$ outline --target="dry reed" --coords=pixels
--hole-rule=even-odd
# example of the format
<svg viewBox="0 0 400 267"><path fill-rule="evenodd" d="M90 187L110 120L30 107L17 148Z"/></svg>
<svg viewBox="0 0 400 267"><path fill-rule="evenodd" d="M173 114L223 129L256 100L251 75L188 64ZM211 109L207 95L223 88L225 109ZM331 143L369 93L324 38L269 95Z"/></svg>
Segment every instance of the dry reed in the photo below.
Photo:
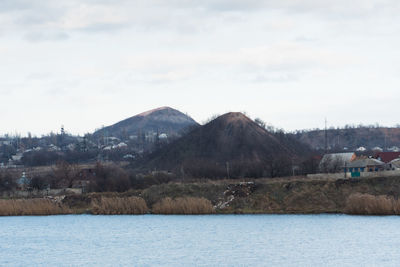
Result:
<svg viewBox="0 0 400 267"><path fill-rule="evenodd" d="M92 214L100 215L109 215L132 214L144 214L148 212L148 208L143 198L137 197L108 197L110 198L100 197L102 198L92 200Z"/></svg>
<svg viewBox="0 0 400 267"><path fill-rule="evenodd" d="M208 200L204 198L184 197L173 199L167 197L158 202L153 205L152 212L155 214L211 214L215 212L212 203Z"/></svg>
<svg viewBox="0 0 400 267"><path fill-rule="evenodd" d="M355 193L349 196L346 202L345 213L349 214L368 215L400 215L400 200L397 200L392 197L383 195L373 196L375 195Z"/></svg>
<svg viewBox="0 0 400 267"><path fill-rule="evenodd" d="M73 212L70 209L63 205L55 202L48 199L12 199L8 200L0 200L0 216L9 216L32 215L46 215L69 214Z"/></svg>

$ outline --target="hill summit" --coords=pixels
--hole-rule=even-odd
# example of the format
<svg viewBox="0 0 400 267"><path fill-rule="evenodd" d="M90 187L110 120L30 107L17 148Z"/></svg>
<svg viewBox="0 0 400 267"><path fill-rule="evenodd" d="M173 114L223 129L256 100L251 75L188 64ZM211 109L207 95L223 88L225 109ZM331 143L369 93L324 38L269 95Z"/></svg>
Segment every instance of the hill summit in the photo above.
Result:
<svg viewBox="0 0 400 267"><path fill-rule="evenodd" d="M265 129L243 114L238 112L230 112L217 118L203 126L196 128L184 136L172 143L150 155L145 160L144 165L149 168L176 171L196 177L221 177L219 176L244 177L274 176L278 175L278 165L289 165L295 157L303 151L309 149L305 146L294 140L287 140L286 135L280 136L269 132Z"/></svg>
<svg viewBox="0 0 400 267"><path fill-rule="evenodd" d="M175 109L168 107L161 107L147 111L126 119L110 126L102 128L94 133L94 135L101 135L114 136L120 138L124 138L127 136L136 134L140 132L144 133L149 132L154 132L165 133L169 135L179 135L180 131L189 127L198 125L199 124L187 115Z"/></svg>

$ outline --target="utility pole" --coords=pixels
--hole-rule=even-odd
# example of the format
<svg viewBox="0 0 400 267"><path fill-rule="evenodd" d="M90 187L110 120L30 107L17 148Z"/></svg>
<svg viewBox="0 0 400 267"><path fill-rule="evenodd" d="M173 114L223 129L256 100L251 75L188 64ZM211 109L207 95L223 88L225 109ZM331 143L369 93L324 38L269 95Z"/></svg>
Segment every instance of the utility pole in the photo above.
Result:
<svg viewBox="0 0 400 267"><path fill-rule="evenodd" d="M327 154L328 148L328 142L327 127L327 120L325 117L325 154Z"/></svg>
<svg viewBox="0 0 400 267"><path fill-rule="evenodd" d="M384 138L384 146L383 151L387 151L387 134L385 131Z"/></svg>
<svg viewBox="0 0 400 267"><path fill-rule="evenodd" d="M295 172L294 163L293 157L291 158L292 172L292 177L294 177L295 176Z"/></svg>

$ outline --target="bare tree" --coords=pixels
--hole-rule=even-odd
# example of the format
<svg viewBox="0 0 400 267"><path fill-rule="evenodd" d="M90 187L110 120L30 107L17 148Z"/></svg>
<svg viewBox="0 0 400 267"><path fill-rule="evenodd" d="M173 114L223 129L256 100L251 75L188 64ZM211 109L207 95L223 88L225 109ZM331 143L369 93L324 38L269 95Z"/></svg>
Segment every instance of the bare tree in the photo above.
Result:
<svg viewBox="0 0 400 267"><path fill-rule="evenodd" d="M54 177L56 182L57 186L67 187L69 188L73 186L73 182L77 179L79 172L79 168L74 164L69 164L68 162L64 161L59 161L53 170Z"/></svg>

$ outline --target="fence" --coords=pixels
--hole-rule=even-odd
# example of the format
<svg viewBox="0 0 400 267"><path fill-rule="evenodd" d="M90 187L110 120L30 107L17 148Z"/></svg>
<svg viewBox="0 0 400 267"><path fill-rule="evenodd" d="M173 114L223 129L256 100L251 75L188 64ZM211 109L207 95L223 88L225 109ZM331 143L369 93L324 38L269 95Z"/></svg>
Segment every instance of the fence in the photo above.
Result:
<svg viewBox="0 0 400 267"><path fill-rule="evenodd" d="M333 179L350 178L352 177L350 172L345 173L343 172L341 173L327 173L309 174L308 173L307 178L318 179ZM400 176L400 170L393 170L391 171L387 171L367 172L362 172L358 173L360 174L357 178L362 177L360 178L375 177L383 177Z"/></svg>

